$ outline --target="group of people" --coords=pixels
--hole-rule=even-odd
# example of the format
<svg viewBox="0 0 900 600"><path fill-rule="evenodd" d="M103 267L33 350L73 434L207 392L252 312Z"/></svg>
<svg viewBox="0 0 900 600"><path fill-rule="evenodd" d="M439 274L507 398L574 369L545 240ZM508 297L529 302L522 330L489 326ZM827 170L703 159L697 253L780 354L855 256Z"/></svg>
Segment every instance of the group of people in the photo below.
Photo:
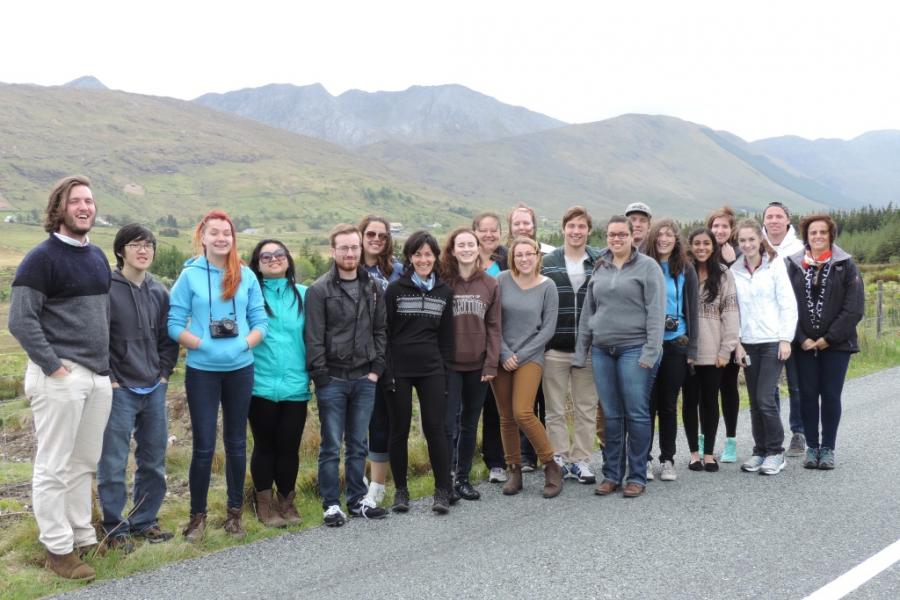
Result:
<svg viewBox="0 0 900 600"><path fill-rule="evenodd" d="M862 284L855 263L837 246L835 222L825 213L804 217L797 239L786 207L774 202L765 209L764 227L723 207L685 239L671 218L652 223L650 206L636 202L606 223L606 248L588 246L594 221L582 206L570 207L561 218L562 246L554 249L538 243L535 211L521 204L508 215L506 240L499 215L487 211L449 234L443 246L426 230L408 236L397 260L388 220L375 216L335 227L330 234L331 268L308 287L298 283L291 251L280 240L261 240L244 266L239 258L235 227L226 213L212 210L195 226L194 249L170 292L150 275L157 242L151 230L135 223L121 228L114 239L115 271L88 237L97 213L89 180L68 176L52 189L44 218L49 237L24 257L13 284L8 328L29 355L24 387L32 407L37 437L33 484L34 512L49 568L65 578L92 579L95 571L81 559L98 541L91 520L91 479L96 473L106 546L131 551L134 537L158 544L174 537L158 525L158 513L166 492L166 387L182 347L186 349L185 388L193 438L189 475L190 513L183 536L199 542L207 529L207 501L221 405L227 494L224 531L241 537L248 423L254 439L250 467L256 516L266 526L281 527L301 521L294 503L301 440L314 388L321 430L317 475L325 525L340 526L350 517L382 519L388 469L395 485L392 512L409 511L408 448L415 391L435 484L432 511L446 515L454 503L481 497L470 480L480 420L484 463L507 496L523 490L522 473L543 466L543 497L559 496L565 478L596 485L596 495L639 496L650 479L676 480L677 397L683 394L683 419L690 454L688 469L712 472L737 459L738 370L745 367L754 446L741 470L774 475L785 465L777 386L783 364L788 365L793 445L802 444L807 469L832 469L843 385L863 308ZM136 442L133 508L126 516L126 469L132 436ZM720 396L726 431L725 448L715 458ZM595 475L591 463L595 434L603 452L602 475ZM659 471L653 467L652 444L658 419ZM341 505L340 459L343 450L345 507ZM574 421L571 436L567 424L568 404Z"/></svg>

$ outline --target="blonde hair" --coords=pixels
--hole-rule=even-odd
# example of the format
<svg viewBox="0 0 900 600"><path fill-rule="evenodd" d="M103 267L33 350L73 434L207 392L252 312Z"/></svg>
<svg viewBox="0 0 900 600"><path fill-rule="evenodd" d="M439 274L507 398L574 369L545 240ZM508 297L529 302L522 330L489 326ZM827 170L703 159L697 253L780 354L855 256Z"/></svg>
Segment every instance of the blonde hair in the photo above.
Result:
<svg viewBox="0 0 900 600"><path fill-rule="evenodd" d="M531 238L523 236L519 236L513 240L509 246L509 269L513 274L517 276L521 274L515 260L515 248L520 245L527 245L535 251L536 257L535 273L539 274L542 266L542 256L540 250L540 246L538 242Z"/></svg>

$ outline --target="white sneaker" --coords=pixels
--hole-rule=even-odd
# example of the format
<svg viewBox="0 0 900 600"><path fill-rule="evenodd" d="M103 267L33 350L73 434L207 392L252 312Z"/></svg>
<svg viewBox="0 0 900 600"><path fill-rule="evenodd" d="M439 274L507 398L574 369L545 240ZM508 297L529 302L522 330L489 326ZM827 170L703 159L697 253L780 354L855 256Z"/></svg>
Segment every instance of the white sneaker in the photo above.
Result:
<svg viewBox="0 0 900 600"><path fill-rule="evenodd" d="M372 506L376 506L380 505L384 498L385 494L385 485L373 481L368 484L368 490L365 499L371 502Z"/></svg>
<svg viewBox="0 0 900 600"><path fill-rule="evenodd" d="M491 468L489 475L489 482L494 483L505 483L508 479L508 477L505 469L501 468Z"/></svg>
<svg viewBox="0 0 900 600"><path fill-rule="evenodd" d="M646 477L647 481L651 481L655 479L653 469L653 465L652 460L648 460L647 462Z"/></svg>
<svg viewBox="0 0 900 600"><path fill-rule="evenodd" d="M741 470L745 472L758 472L766 459L762 456L758 455L753 455L741 465Z"/></svg>
<svg viewBox="0 0 900 600"><path fill-rule="evenodd" d="M569 466L569 471L575 479L577 479L579 483L588 484L592 484L596 482L596 476L592 471L588 462L586 461L578 461L580 462L570 465Z"/></svg>
<svg viewBox="0 0 900 600"><path fill-rule="evenodd" d="M330 505L324 513L323 520L325 525L331 527L339 527L345 524L347 518L341 509L339 505Z"/></svg>
<svg viewBox="0 0 900 600"><path fill-rule="evenodd" d="M667 460L662 462L660 477L661 481L675 481L677 478L677 474L675 466L673 460Z"/></svg>
<svg viewBox="0 0 900 600"><path fill-rule="evenodd" d="M784 469L785 465L784 454L778 454L776 455L771 455L766 457L759 471L761 475L776 475Z"/></svg>

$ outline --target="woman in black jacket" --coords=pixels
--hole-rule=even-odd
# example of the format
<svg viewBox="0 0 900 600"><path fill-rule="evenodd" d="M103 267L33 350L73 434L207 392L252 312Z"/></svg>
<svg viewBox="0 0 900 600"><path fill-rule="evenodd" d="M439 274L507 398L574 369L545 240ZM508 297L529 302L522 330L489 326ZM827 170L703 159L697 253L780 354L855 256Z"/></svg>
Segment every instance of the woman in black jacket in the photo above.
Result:
<svg viewBox="0 0 900 600"><path fill-rule="evenodd" d="M834 469L834 449L841 412L841 394L851 355L859 350L856 328L863 315L864 305L863 285L857 268L850 255L835 244L836 226L830 215L818 214L803 218L800 227L806 250L791 256L787 262L788 271L798 304L798 322L796 336L793 343L800 383L801 406L807 446L804 466L809 469ZM821 419L821 440L818 432Z"/></svg>
<svg viewBox="0 0 900 600"><path fill-rule="evenodd" d="M409 509L409 495L407 487L408 443L412 412L412 390L415 386L419 402L422 424L435 481L433 511L442 515L449 511L451 489L449 452L444 427L447 398L446 389L446 371L453 356L453 290L438 277L440 251L436 238L424 231L417 231L408 238L404 246L404 275L389 284L385 293L388 337L387 355L388 381L387 405L390 422L390 439L389 458L396 489L392 511L406 513Z"/></svg>

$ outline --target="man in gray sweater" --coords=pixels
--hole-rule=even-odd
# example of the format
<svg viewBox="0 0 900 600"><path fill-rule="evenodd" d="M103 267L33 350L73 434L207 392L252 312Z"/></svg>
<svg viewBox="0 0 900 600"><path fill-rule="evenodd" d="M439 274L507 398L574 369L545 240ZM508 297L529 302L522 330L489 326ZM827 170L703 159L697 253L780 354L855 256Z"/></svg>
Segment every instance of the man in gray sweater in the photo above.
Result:
<svg viewBox="0 0 900 600"><path fill-rule="evenodd" d="M13 282L8 327L28 355L24 387L32 408L37 440L32 487L34 515L39 529L39 540L47 549L47 567L62 577L83 580L94 579L95 571L78 556L98 542L91 521L91 484L101 452L103 434L111 407L112 394L109 373L109 312L110 266L103 252L87 240L97 214L89 181L82 177L68 177L58 182L51 192L43 221L49 238L30 251L19 266Z"/></svg>

